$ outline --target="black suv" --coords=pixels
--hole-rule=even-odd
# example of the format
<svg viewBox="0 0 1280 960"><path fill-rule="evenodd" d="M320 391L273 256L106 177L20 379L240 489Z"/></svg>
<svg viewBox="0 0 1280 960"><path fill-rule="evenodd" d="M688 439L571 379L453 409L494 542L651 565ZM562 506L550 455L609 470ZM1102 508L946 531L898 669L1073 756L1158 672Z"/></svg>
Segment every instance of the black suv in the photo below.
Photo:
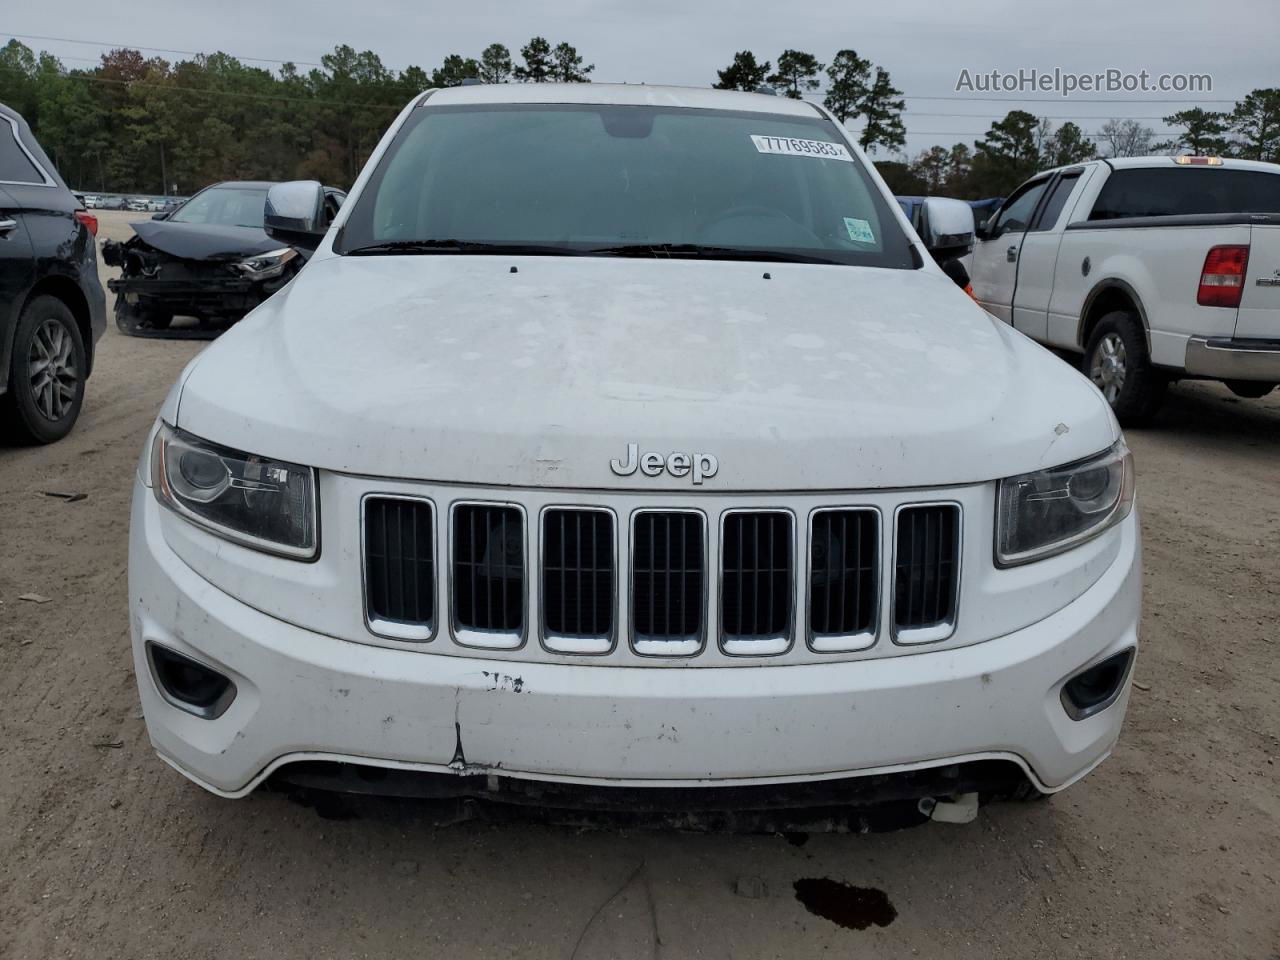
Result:
<svg viewBox="0 0 1280 960"><path fill-rule="evenodd" d="M68 434L78 418L97 343L106 328L105 295L98 276L95 242L97 223L63 182L20 115L0 103L0 433L19 442L50 443Z"/></svg>

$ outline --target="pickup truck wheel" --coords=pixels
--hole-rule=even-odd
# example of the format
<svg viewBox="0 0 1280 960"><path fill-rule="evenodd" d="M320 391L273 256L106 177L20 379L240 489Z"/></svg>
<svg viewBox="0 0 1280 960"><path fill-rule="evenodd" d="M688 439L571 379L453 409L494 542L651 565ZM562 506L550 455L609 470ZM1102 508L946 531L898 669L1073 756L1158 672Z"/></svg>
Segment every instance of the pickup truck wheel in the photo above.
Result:
<svg viewBox="0 0 1280 960"><path fill-rule="evenodd" d="M0 398L0 419L8 434L20 442L42 444L52 443L67 435L77 420L83 401L87 366L85 349L79 328L69 308L58 298L46 295L36 297L24 307L17 324L8 377L9 390Z"/></svg>
<svg viewBox="0 0 1280 960"><path fill-rule="evenodd" d="M1103 316L1089 338L1084 357L1083 370L1101 391L1123 425L1130 426L1148 423L1161 405L1167 385L1167 378L1151 366L1144 334L1138 317L1123 311L1114 311Z"/></svg>

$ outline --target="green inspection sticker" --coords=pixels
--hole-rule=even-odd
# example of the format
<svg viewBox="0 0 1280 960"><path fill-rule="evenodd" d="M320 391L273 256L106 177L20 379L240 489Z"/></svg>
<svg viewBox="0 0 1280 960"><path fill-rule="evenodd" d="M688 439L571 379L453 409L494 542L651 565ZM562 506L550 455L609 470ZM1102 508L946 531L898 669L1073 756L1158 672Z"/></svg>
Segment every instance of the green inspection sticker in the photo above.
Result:
<svg viewBox="0 0 1280 960"><path fill-rule="evenodd" d="M872 244L876 242L870 223L864 219L844 217L843 218L850 240L860 243Z"/></svg>

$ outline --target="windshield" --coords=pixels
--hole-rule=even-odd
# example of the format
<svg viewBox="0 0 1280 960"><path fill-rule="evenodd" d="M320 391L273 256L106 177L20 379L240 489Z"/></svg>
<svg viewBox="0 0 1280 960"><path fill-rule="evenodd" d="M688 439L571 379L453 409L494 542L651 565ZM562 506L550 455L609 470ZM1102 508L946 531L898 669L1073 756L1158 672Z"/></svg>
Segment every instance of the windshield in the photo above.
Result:
<svg viewBox="0 0 1280 960"><path fill-rule="evenodd" d="M824 118L642 106L519 105L419 107L399 132L359 197L334 249L341 253L483 253L507 247L509 252L577 255L698 256L732 259L782 259L902 268L918 267L906 236L861 163L850 153L835 126Z"/></svg>
<svg viewBox="0 0 1280 960"><path fill-rule="evenodd" d="M219 186L209 188L196 195L167 218L173 222L228 226L263 227L267 190L263 188Z"/></svg>

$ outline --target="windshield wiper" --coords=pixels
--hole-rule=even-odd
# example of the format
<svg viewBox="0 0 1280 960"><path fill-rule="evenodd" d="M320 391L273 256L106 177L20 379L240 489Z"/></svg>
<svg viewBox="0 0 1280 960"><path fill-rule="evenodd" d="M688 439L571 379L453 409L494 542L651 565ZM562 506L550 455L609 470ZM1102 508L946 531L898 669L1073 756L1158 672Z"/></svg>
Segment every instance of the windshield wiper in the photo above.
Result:
<svg viewBox="0 0 1280 960"><path fill-rule="evenodd" d="M345 255L362 256L452 254L533 256L608 256L654 258L699 258L725 260L806 263L839 265L840 261L815 255L769 249L732 247L682 243L640 243L591 248L570 247L533 243L507 243L438 238L386 241L342 251Z"/></svg>
<svg viewBox="0 0 1280 960"><path fill-rule="evenodd" d="M608 247L594 248L587 252L596 255L609 255L625 257L672 258L701 258L712 259L825 264L840 265L840 261L815 255L761 248L730 247L685 243L638 243Z"/></svg>
<svg viewBox="0 0 1280 960"><path fill-rule="evenodd" d="M580 256L584 252L573 248L544 244L520 244L487 242L452 239L431 238L425 239L386 241L342 251L346 255L368 256L387 255L471 254L478 255L559 256Z"/></svg>

